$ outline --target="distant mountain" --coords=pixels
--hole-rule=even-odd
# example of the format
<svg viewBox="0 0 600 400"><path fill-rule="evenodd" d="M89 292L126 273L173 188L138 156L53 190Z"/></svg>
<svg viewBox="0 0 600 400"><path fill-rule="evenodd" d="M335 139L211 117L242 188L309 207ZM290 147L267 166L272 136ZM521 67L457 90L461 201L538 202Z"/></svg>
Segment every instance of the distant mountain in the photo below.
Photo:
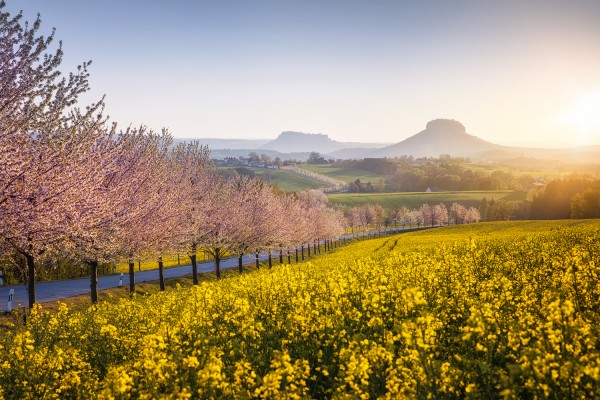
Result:
<svg viewBox="0 0 600 400"><path fill-rule="evenodd" d="M449 154L453 156L460 156L471 157L481 154L503 149L503 146L497 145L474 136L467 133L465 127L458 121L447 119L437 119L427 123L426 129L400 142L369 153L368 157L397 157L405 155L411 155L415 157L436 157L442 154Z"/></svg>
<svg viewBox="0 0 600 400"><path fill-rule="evenodd" d="M447 119L437 119L427 123L424 130L396 144L374 143L340 142L333 140L324 134L313 134L289 131L283 132L274 140L262 139L175 139L175 142L196 140L204 145L208 145L213 158L220 159L227 157L247 156L251 152L268 155L273 158L305 160L312 151L318 152L327 158L340 159L351 159L397 157L408 155L415 157L437 157L442 154L448 154L455 157L460 156L480 161L498 161L522 158L553 160L574 163L597 163L600 158L600 146L587 146L562 149L514 147L497 145L467 133L465 127L458 121Z"/></svg>
<svg viewBox="0 0 600 400"><path fill-rule="evenodd" d="M288 152L292 151L299 152L308 152L315 151L321 153L327 153L348 147L342 143L332 140L325 134L314 134L289 131L284 131L276 139L260 147L263 149L273 150L281 152Z"/></svg>

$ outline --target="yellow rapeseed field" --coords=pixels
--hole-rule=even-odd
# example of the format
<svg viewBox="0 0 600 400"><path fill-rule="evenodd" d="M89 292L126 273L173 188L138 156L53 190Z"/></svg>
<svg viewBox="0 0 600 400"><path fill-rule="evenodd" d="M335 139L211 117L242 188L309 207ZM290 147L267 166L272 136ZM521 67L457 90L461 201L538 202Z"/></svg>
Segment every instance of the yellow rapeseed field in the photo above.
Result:
<svg viewBox="0 0 600 400"><path fill-rule="evenodd" d="M436 229L357 243L306 263L274 267L189 288L179 288L143 298L100 304L80 313L63 306L52 312L32 311L26 326L0 337L0 398L62 399L97 398L113 399L202 398L253 399L355 398L359 399L446 398L600 398L600 221L562 222L484 224Z"/></svg>

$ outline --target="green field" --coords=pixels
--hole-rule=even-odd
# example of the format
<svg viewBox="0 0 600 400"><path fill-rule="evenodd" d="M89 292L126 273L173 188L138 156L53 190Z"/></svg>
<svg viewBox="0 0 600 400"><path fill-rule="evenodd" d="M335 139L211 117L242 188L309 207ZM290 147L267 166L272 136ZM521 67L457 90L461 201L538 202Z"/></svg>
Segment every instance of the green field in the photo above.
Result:
<svg viewBox="0 0 600 400"><path fill-rule="evenodd" d="M491 164L469 163L463 165L465 169L469 169L475 171L481 171L487 173L491 173L495 171L499 171L512 174L517 177L528 175L532 177L542 177L546 179L553 179L567 176L572 173L569 171L559 171L557 166L551 165L546 169L529 166L518 167L514 166L508 166L500 164Z"/></svg>
<svg viewBox="0 0 600 400"><path fill-rule="evenodd" d="M270 182L283 191L290 192L302 191L308 189L314 189L324 187L327 185L306 177L299 176L284 170L257 168L246 168L254 172L261 180ZM235 169L233 168L218 168L221 169Z"/></svg>
<svg viewBox="0 0 600 400"><path fill-rule="evenodd" d="M359 169L349 168L342 168L331 165L307 164L303 164L302 168L343 181L348 183L356 181L358 178L363 184L370 181L373 186L377 187L378 179L383 179L387 181L387 176Z"/></svg>
<svg viewBox="0 0 600 400"><path fill-rule="evenodd" d="M379 204L388 212L397 207L405 206L410 209L415 209L426 203L433 204L445 203L448 206L454 202L458 202L467 207L479 207L481 200L485 197L488 201L492 199L496 201L502 200L509 201L518 201L526 199L526 193L514 191L459 191L457 192L433 192L429 193L421 192L387 193L337 193L328 195L329 204L340 204L349 207L361 206L367 204Z"/></svg>
<svg viewBox="0 0 600 400"><path fill-rule="evenodd" d="M252 169L256 174L259 177L263 180L269 181L274 184L280 189L287 192L291 192L300 191L308 189L320 188L326 186L322 183L309 178L300 176L281 170Z"/></svg>

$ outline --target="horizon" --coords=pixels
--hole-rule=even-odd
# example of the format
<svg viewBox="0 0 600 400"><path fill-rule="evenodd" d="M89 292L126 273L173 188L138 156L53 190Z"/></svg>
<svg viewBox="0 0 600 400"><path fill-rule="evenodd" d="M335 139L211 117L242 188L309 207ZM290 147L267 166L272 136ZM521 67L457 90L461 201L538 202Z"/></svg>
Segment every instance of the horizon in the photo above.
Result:
<svg viewBox="0 0 600 400"><path fill-rule="evenodd" d="M22 8L25 20L32 22L39 11L42 19L41 33L48 35L56 27L54 49L59 40L63 43L64 56L61 69L65 74L90 59L90 91L80 98L84 106L106 95L106 113L122 127L144 124L153 129L168 128L174 137L184 139L275 139L283 130L324 134L339 142L397 143L423 130L428 121L439 118L458 119L470 134L490 142L507 146L553 148L600 145L600 52L600 3L592 1L559 2L553 1L482 3L467 1L428 3L331 1L294 3L225 1L217 3L184 1L172 4L135 1L94 3L67 1L8 0L5 9L14 15Z"/></svg>

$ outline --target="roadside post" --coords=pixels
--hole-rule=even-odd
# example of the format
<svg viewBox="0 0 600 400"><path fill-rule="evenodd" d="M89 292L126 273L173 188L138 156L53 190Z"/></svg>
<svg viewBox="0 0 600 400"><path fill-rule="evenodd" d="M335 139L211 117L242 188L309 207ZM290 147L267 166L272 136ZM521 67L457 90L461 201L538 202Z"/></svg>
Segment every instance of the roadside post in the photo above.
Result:
<svg viewBox="0 0 600 400"><path fill-rule="evenodd" d="M14 289L10 289L8 298L7 309L6 313L9 314L11 313L12 309L12 304L14 293Z"/></svg>
<svg viewBox="0 0 600 400"><path fill-rule="evenodd" d="M120 274L119 285L117 286L121 287L123 284L123 273Z"/></svg>

